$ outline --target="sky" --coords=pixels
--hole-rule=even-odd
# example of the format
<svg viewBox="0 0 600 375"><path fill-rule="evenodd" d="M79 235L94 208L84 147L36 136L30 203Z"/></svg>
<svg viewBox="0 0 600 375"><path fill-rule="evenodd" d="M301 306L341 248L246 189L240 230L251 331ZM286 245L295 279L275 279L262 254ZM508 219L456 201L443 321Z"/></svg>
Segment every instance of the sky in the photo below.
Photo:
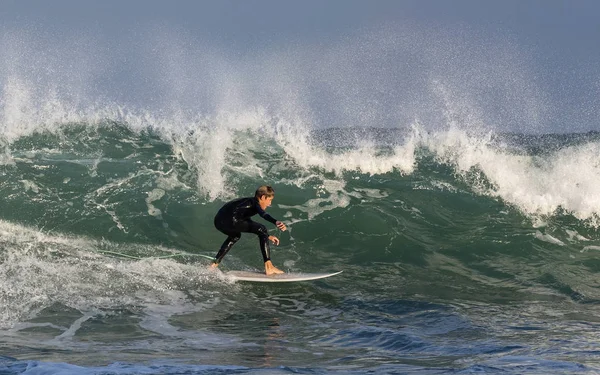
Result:
<svg viewBox="0 0 600 375"><path fill-rule="evenodd" d="M412 121L416 117L429 122L441 121L431 114L436 101L445 103L442 112L463 113L458 117L494 124L505 130L574 131L600 130L598 119L600 112L600 1L510 0L497 1L463 0L290 1L254 0L188 1L126 0L114 1L56 0L52 1L0 0L0 29L4 62L1 82L7 83L12 73L33 81L48 81L49 74L33 73L34 68L15 67L29 61L38 70L58 71L55 87L67 82L84 96L95 96L139 106L162 105L169 100L191 107L193 102L200 111L209 111L219 106L273 102L276 97L287 104L310 109L319 123L394 126ZM86 68L75 68L72 76L58 52L70 59L82 58ZM41 67L46 60L53 68ZM234 78L214 78L215 74ZM294 91L298 87L296 95L281 93ZM283 69L276 77L274 70Z"/></svg>
<svg viewBox="0 0 600 375"><path fill-rule="evenodd" d="M482 33L505 33L526 37L528 43L548 45L548 47L580 52L594 45L600 35L600 23L597 16L600 10L600 3L592 0L559 1L553 0L505 0L501 1L471 0L377 0L373 1L341 0L320 1L230 0L207 1L107 0L103 1L77 0L32 1L28 0L1 0L0 5L0 20L5 24L16 26L25 24L65 31L92 30L113 38L139 24L164 23L176 25L195 34L207 34L218 39L274 37L283 41L289 38L318 38L322 35L329 37L350 32L361 27L387 22L414 22L430 26L454 24L473 28Z"/></svg>

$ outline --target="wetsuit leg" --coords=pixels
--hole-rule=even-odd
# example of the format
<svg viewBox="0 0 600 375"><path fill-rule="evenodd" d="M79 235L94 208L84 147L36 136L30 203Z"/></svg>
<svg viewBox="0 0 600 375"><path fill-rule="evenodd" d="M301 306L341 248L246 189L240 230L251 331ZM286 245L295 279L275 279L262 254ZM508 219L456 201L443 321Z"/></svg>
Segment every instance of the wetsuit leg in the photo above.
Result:
<svg viewBox="0 0 600 375"><path fill-rule="evenodd" d="M263 258L264 262L270 261L270 247L268 238L269 236L267 228L263 225L250 220L245 221L246 227L244 232L249 232L258 235L261 251Z"/></svg>
<svg viewBox="0 0 600 375"><path fill-rule="evenodd" d="M263 225L250 220L238 221L231 226L225 225L223 221L217 220L217 217L215 220L215 227L220 231L229 236L222 245L215 258L215 262L219 263L231 248L241 237L241 232L252 233L258 235L262 255L265 262L270 260L270 249L268 237L269 237L267 228Z"/></svg>
<svg viewBox="0 0 600 375"><path fill-rule="evenodd" d="M222 245L220 249L215 257L215 263L219 264L227 253L237 241L241 238L240 234L238 234L233 236L229 235Z"/></svg>
<svg viewBox="0 0 600 375"><path fill-rule="evenodd" d="M217 229L228 236L221 246L215 258L215 263L219 264L232 247L241 237L241 233L230 226L226 225L226 221L221 220L217 217L215 217L214 224Z"/></svg>

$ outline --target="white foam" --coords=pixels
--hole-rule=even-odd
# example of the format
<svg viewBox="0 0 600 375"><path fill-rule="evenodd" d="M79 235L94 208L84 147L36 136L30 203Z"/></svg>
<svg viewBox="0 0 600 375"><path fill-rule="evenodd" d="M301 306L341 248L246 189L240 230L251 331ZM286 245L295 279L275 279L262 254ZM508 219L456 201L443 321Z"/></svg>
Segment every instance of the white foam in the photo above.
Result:
<svg viewBox="0 0 600 375"><path fill-rule="evenodd" d="M165 191L157 188L147 193L147 198L145 199L148 209L148 214L155 217L159 219L162 219L162 214L161 210L155 207L152 203L153 202L159 200L165 195Z"/></svg>
<svg viewBox="0 0 600 375"><path fill-rule="evenodd" d="M40 192L40 188L35 182L27 180L20 180L21 184L22 182L25 190L26 191L30 191L37 194L38 193Z"/></svg>
<svg viewBox="0 0 600 375"><path fill-rule="evenodd" d="M562 246L566 246L563 242L549 234L543 234L539 231L535 231L535 237L540 240L546 242L557 245Z"/></svg>
<svg viewBox="0 0 600 375"><path fill-rule="evenodd" d="M590 239L585 237L574 230L566 230L567 235L568 233L569 239L569 240L574 241L572 240L585 241L589 241Z"/></svg>
<svg viewBox="0 0 600 375"><path fill-rule="evenodd" d="M585 246L581 251L582 253L590 250L599 251L600 251L600 246Z"/></svg>
<svg viewBox="0 0 600 375"><path fill-rule="evenodd" d="M367 197L379 199L385 198L389 196L390 195L386 192L382 190L375 189L359 188L354 189L359 192L364 193Z"/></svg>
<svg viewBox="0 0 600 375"><path fill-rule="evenodd" d="M176 172L171 170L164 174L160 174L156 179L156 184L158 188L165 191L169 191L174 190L178 188L182 188L187 190L191 190L191 188L180 180Z"/></svg>
<svg viewBox="0 0 600 375"><path fill-rule="evenodd" d="M466 132L454 129L446 132L439 132L425 139L426 145L436 154L440 161L453 165L459 174L466 177L474 170L481 170L491 187L483 180L468 179L478 193L499 197L528 214L541 215L554 215L558 209L562 209L579 219L595 222L600 212L600 191L597 187L600 182L600 169L596 161L600 151L600 143L592 142L586 144L567 147L563 149L538 156L516 154L491 145L487 137L469 136Z"/></svg>
<svg viewBox="0 0 600 375"><path fill-rule="evenodd" d="M415 163L415 154L417 128L413 126L413 134L407 138L404 144L393 147L389 154L381 154L379 147L372 143L364 142L357 144L355 148L343 151L332 153L311 145L306 136L300 136L282 140L283 149L294 161L299 167L307 169L314 168L320 168L327 172L332 172L339 176L346 171L355 171L371 175L388 173L396 170L402 174L409 174L414 171Z"/></svg>
<svg viewBox="0 0 600 375"><path fill-rule="evenodd" d="M134 244L125 246L104 241L100 242L71 236L50 235L18 225L0 221L0 236L2 240L0 271L5 276L0 282L0 327L7 328L37 316L42 309L58 303L83 312L83 317L64 332L62 339L71 337L82 323L92 315L107 309L160 305L180 305L185 298L182 290L191 289L201 293L205 284L214 282L222 285L222 280L214 273L202 266L181 264L171 259L122 260L104 256L101 252L105 250L124 252L128 250L146 254L169 251L169 249L148 246L138 250ZM203 307L187 301L185 305L197 311Z"/></svg>

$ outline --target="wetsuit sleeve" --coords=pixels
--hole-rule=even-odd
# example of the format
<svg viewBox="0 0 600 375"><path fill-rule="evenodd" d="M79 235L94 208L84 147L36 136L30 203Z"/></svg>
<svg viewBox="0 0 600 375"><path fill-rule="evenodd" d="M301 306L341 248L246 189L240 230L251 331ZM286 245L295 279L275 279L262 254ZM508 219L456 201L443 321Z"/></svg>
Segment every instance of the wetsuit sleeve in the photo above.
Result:
<svg viewBox="0 0 600 375"><path fill-rule="evenodd" d="M263 210L264 215L261 215L264 219L274 224L278 221L271 216L265 212Z"/></svg>
<svg viewBox="0 0 600 375"><path fill-rule="evenodd" d="M258 214L264 219L274 224L278 221L268 214L256 203L255 206L256 209Z"/></svg>

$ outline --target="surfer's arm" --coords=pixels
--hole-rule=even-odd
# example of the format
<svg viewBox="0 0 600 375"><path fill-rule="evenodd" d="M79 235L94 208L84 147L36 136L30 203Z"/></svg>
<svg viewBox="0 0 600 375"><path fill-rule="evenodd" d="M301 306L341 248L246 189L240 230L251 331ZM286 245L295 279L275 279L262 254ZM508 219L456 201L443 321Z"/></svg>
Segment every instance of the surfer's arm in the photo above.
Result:
<svg viewBox="0 0 600 375"><path fill-rule="evenodd" d="M263 217L263 215L260 216L262 217L266 220L276 225L277 228L283 231L284 231L287 229L286 225L282 222L275 219L268 214L266 212Z"/></svg>
<svg viewBox="0 0 600 375"><path fill-rule="evenodd" d="M254 200L254 205L256 212L259 216L277 226L277 228L283 231L287 229L286 225L282 222L275 219L264 210L259 205L257 200Z"/></svg>
<svg viewBox="0 0 600 375"><path fill-rule="evenodd" d="M255 209L259 216L260 216L264 219L276 225L278 221L275 219L264 210L262 209L258 203L258 201L255 201Z"/></svg>
<svg viewBox="0 0 600 375"><path fill-rule="evenodd" d="M272 217L272 216L268 214L263 210L259 207L258 212L259 215L264 219L274 224L276 224L277 220Z"/></svg>
<svg viewBox="0 0 600 375"><path fill-rule="evenodd" d="M284 231L287 229L286 225L282 222L275 219L268 214L266 212L264 216L261 215L264 219L276 225L278 229Z"/></svg>

